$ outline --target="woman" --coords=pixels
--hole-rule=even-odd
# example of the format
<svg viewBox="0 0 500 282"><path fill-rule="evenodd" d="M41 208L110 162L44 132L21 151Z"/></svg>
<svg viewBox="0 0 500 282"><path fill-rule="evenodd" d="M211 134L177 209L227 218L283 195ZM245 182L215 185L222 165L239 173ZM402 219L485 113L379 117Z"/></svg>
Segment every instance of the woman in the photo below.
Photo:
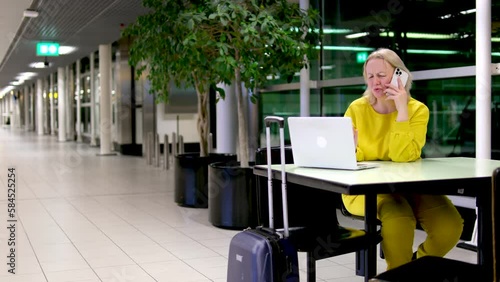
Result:
<svg viewBox="0 0 500 282"><path fill-rule="evenodd" d="M344 115L352 118L356 145L356 156L358 161L378 160L400 162L412 162L420 159L422 148L425 144L427 127L429 116L429 110L424 104L412 98L409 91L412 83L411 75L399 56L394 51L387 49L378 49L369 55L363 67L363 75L367 87L362 97L352 102ZM394 268L424 255L443 256L455 246L461 235L463 227L463 220L455 207L446 196L433 195L385 194L377 196L377 209L378 217L382 224L381 233L383 238L382 245L388 269ZM343 195L343 200L348 212L358 215L364 216L364 196ZM418 222L427 234L427 238L413 254L413 247L414 231ZM396 67L410 74L406 86L398 77L397 86L390 84L394 71Z"/></svg>

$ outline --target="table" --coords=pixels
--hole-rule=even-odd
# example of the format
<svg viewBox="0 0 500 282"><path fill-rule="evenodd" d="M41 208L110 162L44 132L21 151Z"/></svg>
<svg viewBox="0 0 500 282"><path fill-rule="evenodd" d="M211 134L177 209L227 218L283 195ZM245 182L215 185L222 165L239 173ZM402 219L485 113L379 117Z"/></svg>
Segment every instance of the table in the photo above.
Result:
<svg viewBox="0 0 500 282"><path fill-rule="evenodd" d="M478 210L478 264L483 265L486 271L492 272L493 268L491 229L491 179L493 171L500 166L500 161L485 159L456 157L452 158L429 158L407 163L402 163L378 161L369 163L377 163L378 167L370 169L355 171L298 167L293 164L285 165L287 183L288 182L336 193L356 195L365 195L365 231L374 235L376 231L376 194L408 193L475 196ZM376 244L366 250L364 265L365 271L365 281L376 275ZM267 177L267 165L255 165L254 170L255 175ZM272 165L272 177L281 181L281 165Z"/></svg>

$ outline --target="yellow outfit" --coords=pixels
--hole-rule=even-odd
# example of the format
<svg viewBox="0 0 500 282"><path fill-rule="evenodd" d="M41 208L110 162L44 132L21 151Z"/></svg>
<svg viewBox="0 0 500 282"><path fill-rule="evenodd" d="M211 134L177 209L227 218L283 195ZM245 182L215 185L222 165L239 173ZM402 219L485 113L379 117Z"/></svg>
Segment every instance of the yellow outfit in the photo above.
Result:
<svg viewBox="0 0 500 282"><path fill-rule="evenodd" d="M382 225L381 231L383 239L382 246L387 264L387 268L392 269L412 260L414 232L418 221L427 234L427 239L418 247L417 257L428 255L443 256L456 245L461 235L463 227L463 220L455 207L446 196L436 195L383 194L377 196L377 213ZM409 120L404 122L396 122L397 112L386 114L377 113L369 103L367 98L363 97L352 102L344 115L352 118L353 125L358 131L358 144L356 150L357 161L378 160L401 162L411 162L419 159L426 140L427 125L429 118L429 109L422 103L410 97L408 105L408 112ZM356 215L364 216L364 196L342 195L344 204L349 212Z"/></svg>

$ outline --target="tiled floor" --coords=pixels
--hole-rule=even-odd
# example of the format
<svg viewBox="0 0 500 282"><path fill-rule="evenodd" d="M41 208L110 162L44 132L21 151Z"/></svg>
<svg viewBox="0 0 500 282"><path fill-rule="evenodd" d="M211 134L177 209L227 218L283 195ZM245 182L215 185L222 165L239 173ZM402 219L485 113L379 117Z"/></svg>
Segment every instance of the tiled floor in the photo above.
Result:
<svg viewBox="0 0 500 282"><path fill-rule="evenodd" d="M227 257L230 239L238 232L215 228L208 221L208 210L178 207L173 198L173 171L146 165L145 159L139 157L119 156L96 156L100 149L75 142L58 142L56 136L38 136L34 133L5 127L0 129L0 224L5 227L0 227L0 281L11 282L53 282L86 281L132 282L165 281L179 282L226 281ZM317 262L318 281L338 282L345 281L364 281L354 274L354 255L345 255ZM16 168L16 213L18 220L13 234L7 229L8 219L7 170L10 166ZM9 238L14 238L16 244L15 275L8 273ZM448 256L474 263L476 253L456 248ZM305 256L300 252L301 280L305 282ZM360 222L343 218L343 225L359 226ZM385 261L378 259L379 272L385 269ZM423 239L423 232L416 231L417 243Z"/></svg>

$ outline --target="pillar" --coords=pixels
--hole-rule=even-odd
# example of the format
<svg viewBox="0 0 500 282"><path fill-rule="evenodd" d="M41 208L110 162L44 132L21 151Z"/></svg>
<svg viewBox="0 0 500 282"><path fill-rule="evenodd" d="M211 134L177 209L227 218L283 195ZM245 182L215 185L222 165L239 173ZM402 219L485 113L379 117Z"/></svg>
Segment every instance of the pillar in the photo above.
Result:
<svg viewBox="0 0 500 282"><path fill-rule="evenodd" d="M235 154L237 150L236 144L238 140L238 127L237 104L237 100L235 96L235 88L234 84L229 85L225 84L220 84L216 86L225 90L225 98L219 100L216 104L216 130L217 128L216 136L216 153L222 153Z"/></svg>
<svg viewBox="0 0 500 282"><path fill-rule="evenodd" d="M55 93L54 88L54 75L52 72L49 77L49 93L50 113L50 133L51 135L55 135L55 120L54 97Z"/></svg>
<svg viewBox="0 0 500 282"><path fill-rule="evenodd" d="M477 0L476 3L476 87L476 158L491 159L491 0Z"/></svg>
<svg viewBox="0 0 500 282"><path fill-rule="evenodd" d="M37 79L36 84L36 121L37 133L38 135L42 135L44 134L43 121L43 80L41 79Z"/></svg>
<svg viewBox="0 0 500 282"><path fill-rule="evenodd" d="M25 115L24 121L25 121L24 125L24 129L27 131L31 130L30 129L30 111L29 111L31 95L29 86L27 85L25 85L23 89L24 89L23 94L24 92L24 117Z"/></svg>
<svg viewBox="0 0 500 282"><path fill-rule="evenodd" d="M63 67L57 67L57 77L58 81L57 85L58 97L58 141L62 142L66 142L66 102L65 83L65 79L64 77L65 71Z"/></svg>
<svg viewBox="0 0 500 282"><path fill-rule="evenodd" d="M77 142L82 142L81 127L81 100L80 96L81 88L81 61L77 59L76 64L76 89L75 93L76 97L76 128Z"/></svg>
<svg viewBox="0 0 500 282"><path fill-rule="evenodd" d="M309 66L308 68L302 68L300 72L300 116L310 116L310 70ZM309 0L300 0L299 3L301 10L309 10ZM307 57L303 58L308 62Z"/></svg>
<svg viewBox="0 0 500 282"><path fill-rule="evenodd" d="M95 94L96 96L95 85L95 54L93 51L90 55L90 90L91 88L90 99L91 106L90 113L90 127L91 125L90 132L91 135L90 140L90 145L93 146L97 146L96 135L96 122L95 117L96 99Z"/></svg>
<svg viewBox="0 0 500 282"><path fill-rule="evenodd" d="M111 103L111 47L109 43L104 45L99 45L99 68L100 80L99 78L100 86L100 104L99 108L100 112L100 155L108 155L112 153L111 127L112 123Z"/></svg>
<svg viewBox="0 0 500 282"><path fill-rule="evenodd" d="M67 101L66 108L66 114L67 112L66 120L67 140L73 141L75 137L75 128L74 109L73 111L74 105L74 77L72 69L68 64L65 68L66 77L65 75L66 83L66 103Z"/></svg>

